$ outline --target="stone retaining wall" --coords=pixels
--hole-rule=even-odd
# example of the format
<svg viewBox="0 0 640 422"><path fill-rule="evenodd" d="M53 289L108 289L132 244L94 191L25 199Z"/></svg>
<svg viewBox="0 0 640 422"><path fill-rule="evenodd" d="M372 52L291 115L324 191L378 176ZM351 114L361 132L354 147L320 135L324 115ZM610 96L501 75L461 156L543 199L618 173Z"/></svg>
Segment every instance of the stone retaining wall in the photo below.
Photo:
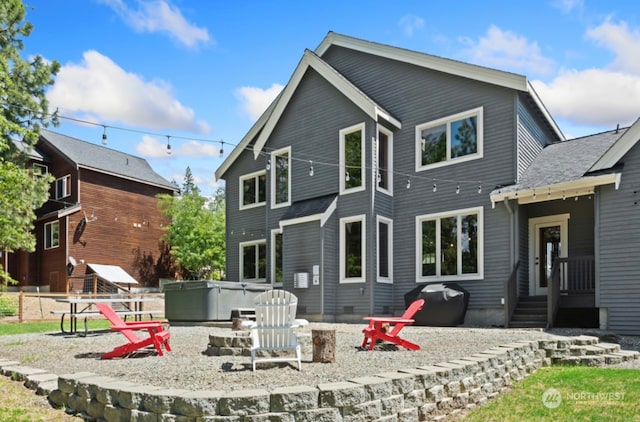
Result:
<svg viewBox="0 0 640 422"><path fill-rule="evenodd" d="M21 366L18 362L0 361L0 370L3 375L22 381L40 394L46 394L54 406L63 407L70 413L79 414L89 420L103 420L109 422L136 421L222 422L269 421L295 422L304 421L410 421L442 420L465 409L470 409L483 404L503 392L514 382L521 380L541 367L558 363L600 365L638 358L639 352L620 351L619 345L599 343L596 337L580 336L555 340L521 341L502 345L465 358L421 367L401 369L334 383L321 384L315 387L305 386L293 386L272 390L246 390L233 392L199 391L160 388L132 383L87 372L56 376L45 371Z"/></svg>

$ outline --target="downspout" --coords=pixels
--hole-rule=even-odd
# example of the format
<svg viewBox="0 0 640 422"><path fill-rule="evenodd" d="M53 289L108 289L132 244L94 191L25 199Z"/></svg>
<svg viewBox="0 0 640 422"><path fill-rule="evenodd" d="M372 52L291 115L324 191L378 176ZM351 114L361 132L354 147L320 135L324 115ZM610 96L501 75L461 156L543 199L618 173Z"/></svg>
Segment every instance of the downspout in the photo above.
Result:
<svg viewBox="0 0 640 422"><path fill-rule="evenodd" d="M375 198L377 178L377 122L375 122L374 127L376 131L375 134L372 138L371 149L372 158L371 189L371 194L370 233L372 241L366 242L370 245L369 250L370 262L369 267L371 278L369 293L369 315L375 315L374 308L375 301L374 288L377 278L376 266L374 261L374 257L377 259L375 252L377 244L376 233L376 228L377 224L374 218L375 208Z"/></svg>
<svg viewBox="0 0 640 422"><path fill-rule="evenodd" d="M325 309L324 308L325 297L324 286L325 282L324 277L324 257L325 253L324 246L324 241L325 231L324 226L320 225L320 236L321 234L320 245L321 250L320 253L320 313L320 321L324 322Z"/></svg>

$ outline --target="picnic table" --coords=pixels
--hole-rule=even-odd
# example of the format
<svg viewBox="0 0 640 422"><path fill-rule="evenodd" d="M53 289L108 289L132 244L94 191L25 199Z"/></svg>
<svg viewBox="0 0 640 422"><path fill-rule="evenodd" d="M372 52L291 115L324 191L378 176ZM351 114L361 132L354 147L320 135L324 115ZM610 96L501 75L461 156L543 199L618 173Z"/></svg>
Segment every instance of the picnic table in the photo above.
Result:
<svg viewBox="0 0 640 422"><path fill-rule="evenodd" d="M69 304L69 311L54 310L50 312L57 314L61 314L60 327L63 334L77 334L77 321L79 317L84 319L85 336L88 330L87 323L87 318L101 316L101 313L93 306L97 303L108 303L120 306L114 306L116 313L124 317L125 321L128 316L132 316L136 321L140 321L144 315L148 315L153 319L153 315L162 312L159 310L143 310L143 303L155 301L156 299L147 297L137 296L129 297L74 297L56 299L57 302ZM69 315L69 331L65 331L65 316Z"/></svg>

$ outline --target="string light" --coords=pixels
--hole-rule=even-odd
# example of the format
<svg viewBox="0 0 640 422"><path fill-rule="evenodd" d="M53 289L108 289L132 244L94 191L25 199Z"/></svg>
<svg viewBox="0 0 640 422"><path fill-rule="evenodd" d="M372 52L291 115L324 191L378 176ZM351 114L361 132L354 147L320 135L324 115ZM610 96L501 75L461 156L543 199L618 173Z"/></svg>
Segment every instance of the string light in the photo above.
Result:
<svg viewBox="0 0 640 422"><path fill-rule="evenodd" d="M266 165L266 170L269 171L271 167L270 159L268 159Z"/></svg>
<svg viewBox="0 0 640 422"><path fill-rule="evenodd" d="M172 153L171 148L170 141L170 137L171 136L167 135L167 154L171 155L170 154Z"/></svg>
<svg viewBox="0 0 640 422"><path fill-rule="evenodd" d="M345 181L346 180L348 183L350 180L350 176L348 171L346 171Z"/></svg>
<svg viewBox="0 0 640 422"><path fill-rule="evenodd" d="M309 170L309 176L313 176L314 174L314 170L313 163L310 159L309 162L310 165Z"/></svg>
<svg viewBox="0 0 640 422"><path fill-rule="evenodd" d="M220 143L220 147L219 154L220 158L222 158L224 153L224 141L221 140Z"/></svg>
<svg viewBox="0 0 640 422"><path fill-rule="evenodd" d="M562 197L563 198L561 199L566 200L566 194L563 190Z"/></svg>
<svg viewBox="0 0 640 422"><path fill-rule="evenodd" d="M480 194L482 193L482 186L480 185L479 184L477 193Z"/></svg>
<svg viewBox="0 0 640 422"><path fill-rule="evenodd" d="M436 192L437 190L437 186L435 182L433 185L433 192Z"/></svg>
<svg viewBox="0 0 640 422"><path fill-rule="evenodd" d="M456 187L456 194L459 194L460 192L460 187L458 184Z"/></svg>
<svg viewBox="0 0 640 422"><path fill-rule="evenodd" d="M107 128L104 124L103 126L104 130L102 136L102 144L105 145L107 144L107 135L106 130L107 132Z"/></svg>
<svg viewBox="0 0 640 422"><path fill-rule="evenodd" d="M411 185L411 179L409 178L407 178L407 182L406 187L408 189L410 189Z"/></svg>

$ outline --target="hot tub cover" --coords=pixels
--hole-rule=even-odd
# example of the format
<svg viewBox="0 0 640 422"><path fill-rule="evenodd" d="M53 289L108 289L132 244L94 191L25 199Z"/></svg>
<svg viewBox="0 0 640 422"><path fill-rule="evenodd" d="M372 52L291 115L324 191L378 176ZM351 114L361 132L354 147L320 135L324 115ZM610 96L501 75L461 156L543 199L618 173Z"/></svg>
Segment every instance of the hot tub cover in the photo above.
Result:
<svg viewBox="0 0 640 422"><path fill-rule="evenodd" d="M404 297L406 306L418 299L425 299L425 304L421 310L417 312L414 318L415 322L414 325L427 326L455 326L463 324L464 322L469 300L469 292L455 283L439 283L437 284L423 284L418 286L409 292Z"/></svg>

